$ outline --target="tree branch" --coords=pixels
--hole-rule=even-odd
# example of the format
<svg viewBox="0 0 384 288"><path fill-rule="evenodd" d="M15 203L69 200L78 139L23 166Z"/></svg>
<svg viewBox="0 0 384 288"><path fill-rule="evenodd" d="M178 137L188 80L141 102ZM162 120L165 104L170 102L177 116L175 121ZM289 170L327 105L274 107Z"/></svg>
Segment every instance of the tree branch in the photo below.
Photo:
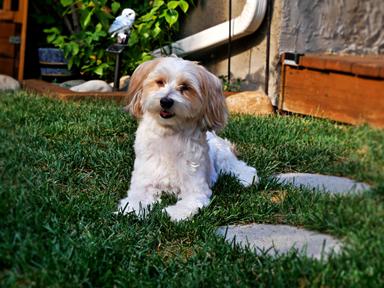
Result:
<svg viewBox="0 0 384 288"><path fill-rule="evenodd" d="M74 26L75 33L79 33L81 31L80 28L79 20L75 4L73 4L71 5L71 9L73 24L73 28Z"/></svg>

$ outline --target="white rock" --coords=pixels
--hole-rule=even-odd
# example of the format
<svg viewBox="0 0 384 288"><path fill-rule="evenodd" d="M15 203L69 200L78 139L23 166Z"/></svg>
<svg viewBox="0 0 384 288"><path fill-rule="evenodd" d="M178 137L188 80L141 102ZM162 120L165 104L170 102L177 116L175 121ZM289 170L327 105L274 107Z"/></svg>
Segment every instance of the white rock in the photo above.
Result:
<svg viewBox="0 0 384 288"><path fill-rule="evenodd" d="M65 88L70 89L72 87L80 85L86 82L86 81L81 79L77 79L75 80L70 80L60 83L59 86Z"/></svg>
<svg viewBox="0 0 384 288"><path fill-rule="evenodd" d="M119 81L119 91L127 91L128 89L128 88L130 81L130 77L129 75L125 75L121 77ZM114 87L114 83L112 82L108 84L112 87Z"/></svg>
<svg viewBox="0 0 384 288"><path fill-rule="evenodd" d="M278 182L285 184L290 184L294 186L299 188L304 187L308 189L313 189L322 192L333 194L347 194L360 193L368 190L371 188L368 184L356 181L348 178L333 176L317 174L303 173L284 173L273 176Z"/></svg>
<svg viewBox="0 0 384 288"><path fill-rule="evenodd" d="M295 251L313 259L327 259L331 253L337 254L341 252L342 243L338 240L328 235L286 225L256 224L251 224L247 225L233 225L220 227L216 230L218 235L225 236L225 240L231 244L236 243L243 247L249 247L253 249L257 255L262 255L265 253L271 256L277 256L285 254L291 251Z"/></svg>
<svg viewBox="0 0 384 288"><path fill-rule="evenodd" d="M0 74L0 90L16 90L20 89L20 85L19 82L15 79L7 75Z"/></svg>
<svg viewBox="0 0 384 288"><path fill-rule="evenodd" d="M78 92L110 92L112 91L112 87L107 83L105 81L99 80L91 80L84 83L70 88L71 91Z"/></svg>

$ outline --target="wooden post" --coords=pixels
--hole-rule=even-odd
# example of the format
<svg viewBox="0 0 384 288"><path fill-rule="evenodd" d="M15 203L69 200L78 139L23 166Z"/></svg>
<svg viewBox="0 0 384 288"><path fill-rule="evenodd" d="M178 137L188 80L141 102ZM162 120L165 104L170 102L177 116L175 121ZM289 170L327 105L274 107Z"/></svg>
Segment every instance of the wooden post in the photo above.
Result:
<svg viewBox="0 0 384 288"><path fill-rule="evenodd" d="M3 5L2 9L6 11L10 11L11 9L11 0L3 0Z"/></svg>
<svg viewBox="0 0 384 288"><path fill-rule="evenodd" d="M28 0L19 0L19 9L22 16L21 25L22 25L20 49L20 59L18 73L18 81L23 80L24 74L25 54L26 43L27 37L27 28L28 8Z"/></svg>

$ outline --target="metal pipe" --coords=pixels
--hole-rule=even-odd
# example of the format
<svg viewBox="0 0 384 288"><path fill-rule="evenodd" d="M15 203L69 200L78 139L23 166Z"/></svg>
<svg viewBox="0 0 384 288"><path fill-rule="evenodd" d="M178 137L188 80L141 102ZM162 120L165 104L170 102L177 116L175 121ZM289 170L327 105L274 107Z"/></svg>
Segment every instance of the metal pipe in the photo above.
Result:
<svg viewBox="0 0 384 288"><path fill-rule="evenodd" d="M228 57L227 55L228 61L228 71L227 78L229 87L230 87L231 75L231 53L232 35L232 26L231 28L232 20L232 0L229 0L229 22L228 20L229 26L228 45Z"/></svg>
<svg viewBox="0 0 384 288"><path fill-rule="evenodd" d="M152 55L156 56L160 56L164 54L174 53L175 54L182 57L205 49L215 47L227 43L228 39L228 23L224 22L192 35L177 41L171 44L171 49L169 46L165 46L152 52ZM247 0L244 5L244 7L240 15L232 20L232 25L233 29L231 39L233 41L253 33L260 27L266 13L267 0Z"/></svg>

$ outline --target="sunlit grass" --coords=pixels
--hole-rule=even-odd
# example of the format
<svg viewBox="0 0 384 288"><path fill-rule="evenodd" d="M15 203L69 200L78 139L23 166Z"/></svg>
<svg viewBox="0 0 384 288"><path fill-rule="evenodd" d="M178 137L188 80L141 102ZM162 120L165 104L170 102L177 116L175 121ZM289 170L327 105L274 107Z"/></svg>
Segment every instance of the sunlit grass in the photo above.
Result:
<svg viewBox="0 0 384 288"><path fill-rule="evenodd" d="M257 168L262 179L258 187L244 188L232 177L222 176L213 189L214 193L211 205L190 221L174 224L156 207L149 217L141 220L133 216L113 215L118 201L127 192L134 159L133 144L136 123L115 104L107 102L61 102L21 92L0 94L0 286L72 287L85 286L95 287L202 286L228 287L261 286L303 287L308 286L380 287L384 280L384 224L384 132L364 126L354 127L306 117L257 117L233 116L221 135L236 143L241 158ZM284 223L326 232L339 238L346 244L343 254L324 263L311 260L292 254L274 259L264 256L256 256L250 251L231 247L214 233L218 225L249 222L266 223ZM344 176L367 182L374 187L373 191L360 196L336 197L280 186L270 180L269 176L282 172L308 172Z"/></svg>

